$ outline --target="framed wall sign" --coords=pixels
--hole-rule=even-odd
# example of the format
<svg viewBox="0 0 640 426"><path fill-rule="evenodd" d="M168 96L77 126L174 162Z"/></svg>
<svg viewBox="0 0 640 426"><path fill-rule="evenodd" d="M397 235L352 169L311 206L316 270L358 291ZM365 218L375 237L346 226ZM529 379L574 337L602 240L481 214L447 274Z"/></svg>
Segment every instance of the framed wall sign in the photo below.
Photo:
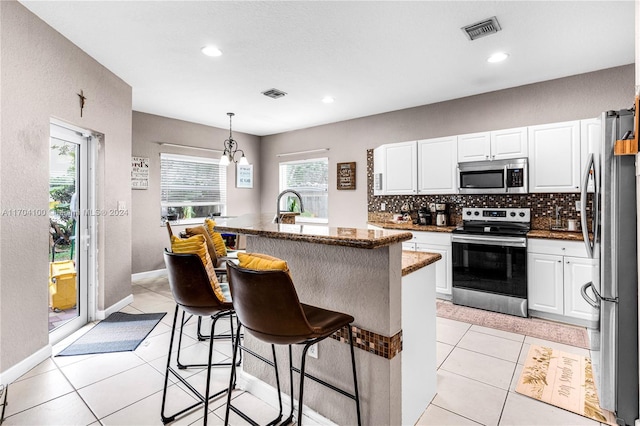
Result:
<svg viewBox="0 0 640 426"><path fill-rule="evenodd" d="M236 188L253 188L253 164L248 165L244 165L236 164Z"/></svg>
<svg viewBox="0 0 640 426"><path fill-rule="evenodd" d="M141 189L145 190L148 189L149 177L149 158L137 157L132 157L131 170L131 189Z"/></svg>
<svg viewBox="0 0 640 426"><path fill-rule="evenodd" d="M337 163L337 190L356 190L356 162L346 162L344 163Z"/></svg>

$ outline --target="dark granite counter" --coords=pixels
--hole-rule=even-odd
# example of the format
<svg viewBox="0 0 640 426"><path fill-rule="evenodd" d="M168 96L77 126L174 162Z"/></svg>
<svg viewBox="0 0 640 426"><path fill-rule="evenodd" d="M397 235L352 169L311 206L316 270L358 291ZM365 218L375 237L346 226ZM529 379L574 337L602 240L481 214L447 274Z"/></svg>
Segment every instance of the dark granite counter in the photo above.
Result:
<svg viewBox="0 0 640 426"><path fill-rule="evenodd" d="M553 230L532 230L527 233L527 238L546 239L550 239L570 241L584 241L582 232L567 231Z"/></svg>
<svg viewBox="0 0 640 426"><path fill-rule="evenodd" d="M451 233L457 226L446 226L424 225L420 225L414 224L410 221L404 222L386 222L370 221L367 223L385 229L402 230L413 231L432 232L436 232Z"/></svg>
<svg viewBox="0 0 640 426"><path fill-rule="evenodd" d="M407 275L431 264L443 258L441 254L435 253L412 251L408 251L402 250L402 277Z"/></svg>
<svg viewBox="0 0 640 426"><path fill-rule="evenodd" d="M283 224L273 223L274 214L251 214L233 218L217 220L215 230L221 232L260 236L267 238L300 241L322 244L352 247L367 249L374 249L409 240L413 237L410 232L398 233L376 230L340 227L331 227L323 225L309 224Z"/></svg>

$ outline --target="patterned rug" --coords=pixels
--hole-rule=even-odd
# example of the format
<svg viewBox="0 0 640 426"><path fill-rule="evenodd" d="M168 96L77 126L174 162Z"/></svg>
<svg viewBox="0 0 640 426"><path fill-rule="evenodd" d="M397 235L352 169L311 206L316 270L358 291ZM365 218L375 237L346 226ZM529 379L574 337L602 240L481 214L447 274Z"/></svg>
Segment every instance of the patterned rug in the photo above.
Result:
<svg viewBox="0 0 640 426"><path fill-rule="evenodd" d="M594 420L601 423L616 425L615 416L610 412L600 407L590 358L552 349L547 347L532 345L527 356L522 372L516 387L516 392Z"/></svg>
<svg viewBox="0 0 640 426"><path fill-rule="evenodd" d="M437 300L437 316L482 326L520 334L587 349L589 349L589 341L586 328L562 324L537 318L525 318L477 309L453 304L448 301Z"/></svg>

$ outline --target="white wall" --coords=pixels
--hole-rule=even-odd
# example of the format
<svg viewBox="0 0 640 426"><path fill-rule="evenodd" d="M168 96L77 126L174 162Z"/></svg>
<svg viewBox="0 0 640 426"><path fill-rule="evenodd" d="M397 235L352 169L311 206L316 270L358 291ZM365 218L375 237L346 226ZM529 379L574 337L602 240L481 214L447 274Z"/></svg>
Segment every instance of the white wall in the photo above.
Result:
<svg viewBox="0 0 640 426"><path fill-rule="evenodd" d="M49 193L49 124L52 117L103 134L104 140L100 148L97 175L98 195L97 208L115 209L119 200L130 206L131 106L131 87L68 41L16 1L0 1L0 136L0 211L7 209L38 209L48 211ZM48 345L48 272L49 220L47 216L1 216L0 224L0 373ZM101 310L131 294L130 275L131 220L127 217L99 217L99 298L97 308ZM82 89L88 100L81 119L78 94Z"/></svg>
<svg viewBox="0 0 640 426"><path fill-rule="evenodd" d="M364 227L367 217L366 150L388 143L563 121L595 117L605 110L627 108L633 104L634 86L634 64L540 83L403 110L263 137L261 154L262 212L275 211L275 202L278 191L278 153L292 152L320 148L329 148L329 222L331 226L343 226ZM336 163L355 161L357 179L355 191L336 190ZM326 153L318 153L314 157L326 156ZM286 160L297 159L288 156Z"/></svg>
<svg viewBox="0 0 640 426"><path fill-rule="evenodd" d="M161 152L216 158L220 158L220 154L186 148L162 146L157 142L162 142L193 147L216 149L222 149L224 140L229 137L229 130L202 125L139 112L133 112L133 143L131 155L150 158L150 171L149 188L145 190L132 190L132 223L134 234L132 245L132 272L137 273L165 268L161 248L170 246L166 228L161 226L160 189L160 165L159 156ZM228 194L227 215L238 215L260 212L260 179L255 178L260 174L259 152L260 148L259 137L233 131L233 137L244 152L250 163L254 165L254 187L251 189L235 188L235 167L231 164L227 169ZM178 232L186 226L175 226L174 232ZM235 120L242 118L236 115Z"/></svg>

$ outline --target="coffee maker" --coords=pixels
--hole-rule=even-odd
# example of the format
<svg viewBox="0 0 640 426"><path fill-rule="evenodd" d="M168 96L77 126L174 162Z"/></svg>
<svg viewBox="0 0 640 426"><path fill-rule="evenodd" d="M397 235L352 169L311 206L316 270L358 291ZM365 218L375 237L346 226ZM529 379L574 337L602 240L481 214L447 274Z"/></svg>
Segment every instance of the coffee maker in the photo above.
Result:
<svg viewBox="0 0 640 426"><path fill-rule="evenodd" d="M418 224L421 225L431 225L431 213L428 207L420 207L418 211Z"/></svg>
<svg viewBox="0 0 640 426"><path fill-rule="evenodd" d="M436 203L435 207L436 209L436 225L439 226L447 226L448 224L448 207L446 203Z"/></svg>

